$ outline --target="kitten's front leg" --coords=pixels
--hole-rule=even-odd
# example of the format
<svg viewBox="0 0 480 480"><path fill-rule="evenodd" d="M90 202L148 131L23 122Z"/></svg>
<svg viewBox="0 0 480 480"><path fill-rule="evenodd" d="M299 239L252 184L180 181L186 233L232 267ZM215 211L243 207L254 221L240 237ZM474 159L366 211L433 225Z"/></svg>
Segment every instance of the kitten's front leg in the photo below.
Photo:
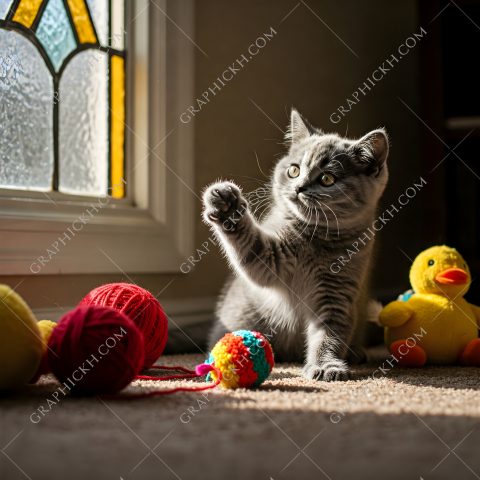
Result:
<svg viewBox="0 0 480 480"><path fill-rule="evenodd" d="M289 274L294 270L295 256L286 243L265 232L256 222L248 210L247 203L238 187L231 182L220 182L209 186L203 194L204 208L203 216L206 222L212 226L224 249L229 260L238 272L256 284L263 287L271 287L283 283Z"/></svg>
<svg viewBox="0 0 480 480"><path fill-rule="evenodd" d="M347 347L352 327L343 322L324 320L321 324L317 318L309 324L307 331L307 362L303 369L303 376L309 379L313 379L327 381L344 381L350 379L350 373L344 359L346 356Z"/></svg>

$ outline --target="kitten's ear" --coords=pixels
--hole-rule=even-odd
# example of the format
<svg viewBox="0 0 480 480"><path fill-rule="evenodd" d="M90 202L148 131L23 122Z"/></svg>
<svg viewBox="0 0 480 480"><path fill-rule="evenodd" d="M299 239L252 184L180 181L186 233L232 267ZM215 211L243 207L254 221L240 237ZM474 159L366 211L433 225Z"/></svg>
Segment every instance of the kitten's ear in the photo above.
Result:
<svg viewBox="0 0 480 480"><path fill-rule="evenodd" d="M363 163L368 164L367 174L372 175L370 174L378 175L383 167L387 159L389 151L389 141L387 133L384 129L378 129L369 133L356 142L351 148L353 155L359 159Z"/></svg>
<svg viewBox="0 0 480 480"><path fill-rule="evenodd" d="M291 115L290 126L287 132L286 137L290 141L292 145L297 143L317 132L308 122L296 109L292 108Z"/></svg>

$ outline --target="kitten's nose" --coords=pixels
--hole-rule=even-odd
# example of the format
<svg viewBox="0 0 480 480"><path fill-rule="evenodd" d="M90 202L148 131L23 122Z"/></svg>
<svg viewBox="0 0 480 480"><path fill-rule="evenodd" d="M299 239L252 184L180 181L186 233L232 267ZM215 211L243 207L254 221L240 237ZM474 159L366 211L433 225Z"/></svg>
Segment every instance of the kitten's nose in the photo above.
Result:
<svg viewBox="0 0 480 480"><path fill-rule="evenodd" d="M297 185L296 190L297 195L302 192L306 191L307 189L306 187L298 186Z"/></svg>

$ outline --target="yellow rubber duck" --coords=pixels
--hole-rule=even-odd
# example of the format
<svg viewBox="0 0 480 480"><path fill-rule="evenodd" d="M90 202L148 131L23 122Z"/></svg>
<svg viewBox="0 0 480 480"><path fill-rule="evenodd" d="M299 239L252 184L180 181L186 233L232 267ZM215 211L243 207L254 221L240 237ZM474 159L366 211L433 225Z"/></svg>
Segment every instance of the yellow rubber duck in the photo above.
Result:
<svg viewBox="0 0 480 480"><path fill-rule="evenodd" d="M420 367L426 364L450 364L458 362L470 366L480 366L480 340L477 335L480 324L480 308L467 302L463 297L467 292L472 281L469 267L456 249L444 245L430 248L419 254L413 263L410 272L410 282L415 293L406 301L393 301L380 312L379 320L385 327L385 343L401 366Z"/></svg>

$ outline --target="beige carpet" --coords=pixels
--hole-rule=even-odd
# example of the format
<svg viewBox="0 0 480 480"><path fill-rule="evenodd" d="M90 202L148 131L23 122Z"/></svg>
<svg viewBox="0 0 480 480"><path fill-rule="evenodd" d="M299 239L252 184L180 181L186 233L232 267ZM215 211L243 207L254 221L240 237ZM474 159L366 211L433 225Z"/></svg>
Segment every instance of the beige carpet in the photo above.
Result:
<svg viewBox="0 0 480 480"><path fill-rule="evenodd" d="M382 352L376 350L369 365L353 368L355 379L344 383L328 383L304 380L300 375L300 365L286 364L277 365L270 379L260 389L252 390L222 391L205 399L201 393L182 393L145 399L101 402L98 398L62 397L38 423L33 424L29 417L41 406L48 410L47 400L59 385L52 376L43 377L41 383L12 396L0 398L0 476L1 480L109 479L139 480L248 479L421 479L480 479L480 369L459 367L428 367L416 370L394 367L364 395L359 390L369 375L382 365ZM160 364L192 367L204 360L201 355L162 356ZM196 384L192 381L142 382L128 388L130 392L142 390ZM190 407L200 411L181 416ZM332 415L344 406L345 415Z"/></svg>

